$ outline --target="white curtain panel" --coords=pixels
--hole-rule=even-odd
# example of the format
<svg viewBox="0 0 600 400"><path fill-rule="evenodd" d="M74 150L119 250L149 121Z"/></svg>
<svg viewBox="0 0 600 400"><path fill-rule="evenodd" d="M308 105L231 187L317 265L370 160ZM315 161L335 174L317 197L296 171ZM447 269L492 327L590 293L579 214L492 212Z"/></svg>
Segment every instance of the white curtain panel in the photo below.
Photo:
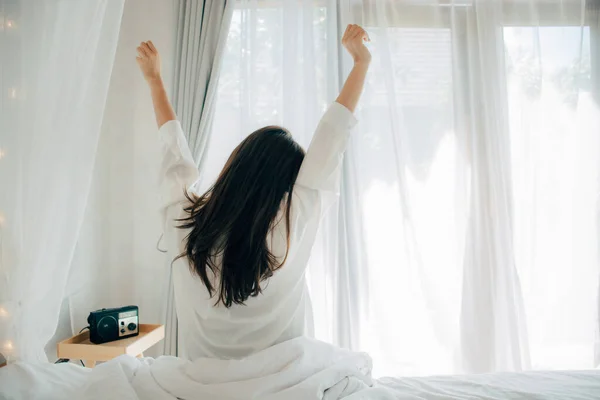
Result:
<svg viewBox="0 0 600 400"><path fill-rule="evenodd" d="M599 244L600 236L598 209L600 150L598 96L599 56L598 2L581 0L413 1L403 0L265 1L237 1L225 53L207 170L215 176L232 148L255 128L271 123L284 124L305 146L326 104L333 100L351 64L339 46L339 35L347 23L362 23L370 33L373 63L357 114L360 121L347 154L341 200L324 223L321 237L314 250L309 272L317 338L372 353L376 375L415 375L533 369L591 368L597 366Z"/></svg>
<svg viewBox="0 0 600 400"><path fill-rule="evenodd" d="M590 68L600 68L597 60L590 60L590 10L585 1L532 1L416 2L366 1L347 3L347 21L365 24L373 35L374 64L359 117L361 122L350 153L358 173L358 191L350 195L360 198L366 238L369 313L359 331L361 347L373 353L379 371L413 373L480 372L537 368L587 368L595 366L594 357L598 285L598 238L597 213L599 145L597 105L592 102Z"/></svg>
<svg viewBox="0 0 600 400"><path fill-rule="evenodd" d="M176 3L159 0L127 0L124 6L121 26L92 179L92 187L67 286L68 305L61 321L63 336L56 339L64 339L64 331L76 333L87 325L86 319L90 311L105 307L118 307L131 304L139 306L141 323L152 324L165 323L166 289L170 274L163 254L157 250L157 241L162 231L162 219L160 215L160 197L158 191L158 175L161 160L160 143L149 89L135 61L136 48L142 41L151 40L161 53L163 78L167 88L172 88L176 35ZM149 356L162 355L162 344L144 353Z"/></svg>
<svg viewBox="0 0 600 400"><path fill-rule="evenodd" d="M2 68L0 130L0 327L0 351L12 360L45 361L44 347L55 331L75 248L88 198L95 156L121 20L123 0L77 2L59 1L30 2L26 1L0 1L0 47Z"/></svg>
<svg viewBox="0 0 600 400"><path fill-rule="evenodd" d="M201 168L209 139L209 129L211 124L222 52L229 29L233 8L233 1L214 0L212 1L180 0L178 9L177 38L175 67L173 105L182 124L183 129L187 136L192 153Z"/></svg>

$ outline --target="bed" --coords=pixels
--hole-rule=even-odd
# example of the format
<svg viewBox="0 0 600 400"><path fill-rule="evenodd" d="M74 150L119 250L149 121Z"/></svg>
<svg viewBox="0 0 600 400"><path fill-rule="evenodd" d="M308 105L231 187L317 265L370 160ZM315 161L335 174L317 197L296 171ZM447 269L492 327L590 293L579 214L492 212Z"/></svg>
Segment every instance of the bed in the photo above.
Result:
<svg viewBox="0 0 600 400"><path fill-rule="evenodd" d="M371 360L368 355L339 349L327 344L304 338L299 338L278 345L242 360L222 360L200 359L192 362L172 357L165 357L140 359L123 356L102 364L93 369L88 369L72 364L33 364L17 363L0 369L0 399L81 399L88 400L112 398L165 400L184 399L256 399L267 400L348 399L391 399L464 400L485 399L492 400L533 399L537 400L554 399L569 400L600 399L600 370L560 372L497 373L480 375L412 378L386 378L376 381L370 378Z"/></svg>

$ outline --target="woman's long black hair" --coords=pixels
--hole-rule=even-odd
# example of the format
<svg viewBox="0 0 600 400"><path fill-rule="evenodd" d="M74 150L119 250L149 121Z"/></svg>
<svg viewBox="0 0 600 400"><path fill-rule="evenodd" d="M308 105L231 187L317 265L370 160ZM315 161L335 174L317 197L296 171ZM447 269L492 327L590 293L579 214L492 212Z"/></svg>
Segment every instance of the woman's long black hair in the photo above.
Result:
<svg viewBox="0 0 600 400"><path fill-rule="evenodd" d="M305 154L303 149L296 143L289 132L282 127L268 126L252 133L233 151L214 185L201 196L186 194L191 204L184 209L189 215L181 220L180 229L191 229L184 251L178 258L187 257L192 272L199 276L211 295L218 297L215 305L221 302L227 307L237 304L242 304L251 296L257 296L261 291L260 284L284 264L288 254L290 239L290 216L293 187ZM287 248L284 259L280 261L269 249L267 242L270 231L279 222L275 220L284 206L287 240ZM215 264L216 257L221 257L219 265Z"/></svg>

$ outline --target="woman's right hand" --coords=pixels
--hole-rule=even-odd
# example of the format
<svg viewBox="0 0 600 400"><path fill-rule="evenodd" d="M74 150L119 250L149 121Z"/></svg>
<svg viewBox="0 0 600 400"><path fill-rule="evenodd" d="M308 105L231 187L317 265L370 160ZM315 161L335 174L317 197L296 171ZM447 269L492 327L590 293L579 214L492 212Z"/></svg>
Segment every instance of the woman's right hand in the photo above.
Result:
<svg viewBox="0 0 600 400"><path fill-rule="evenodd" d="M349 24L342 38L342 44L353 58L355 63L370 63L371 59L371 54L363 42L371 41L366 31L358 25L353 24Z"/></svg>
<svg viewBox="0 0 600 400"><path fill-rule="evenodd" d="M160 56L157 50L151 41L143 42L137 48L138 55L136 60L147 82L150 83L161 78L160 72L161 66Z"/></svg>
<svg viewBox="0 0 600 400"><path fill-rule="evenodd" d="M342 43L354 60L354 66L348 76L336 101L352 112L354 112L362 92L371 59L371 54L363 42L370 41L369 36L363 28L357 25L348 25L342 39Z"/></svg>

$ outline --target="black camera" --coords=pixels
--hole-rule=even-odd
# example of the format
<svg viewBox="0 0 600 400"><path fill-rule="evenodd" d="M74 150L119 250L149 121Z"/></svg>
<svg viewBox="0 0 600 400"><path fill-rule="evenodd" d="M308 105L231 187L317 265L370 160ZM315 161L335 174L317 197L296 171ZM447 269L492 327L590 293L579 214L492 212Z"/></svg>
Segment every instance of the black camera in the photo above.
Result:
<svg viewBox="0 0 600 400"><path fill-rule="evenodd" d="M92 343L99 344L135 336L139 334L139 311L137 306L125 306L125 307L97 310L90 313L87 320L89 325L90 335L90 340Z"/></svg>

